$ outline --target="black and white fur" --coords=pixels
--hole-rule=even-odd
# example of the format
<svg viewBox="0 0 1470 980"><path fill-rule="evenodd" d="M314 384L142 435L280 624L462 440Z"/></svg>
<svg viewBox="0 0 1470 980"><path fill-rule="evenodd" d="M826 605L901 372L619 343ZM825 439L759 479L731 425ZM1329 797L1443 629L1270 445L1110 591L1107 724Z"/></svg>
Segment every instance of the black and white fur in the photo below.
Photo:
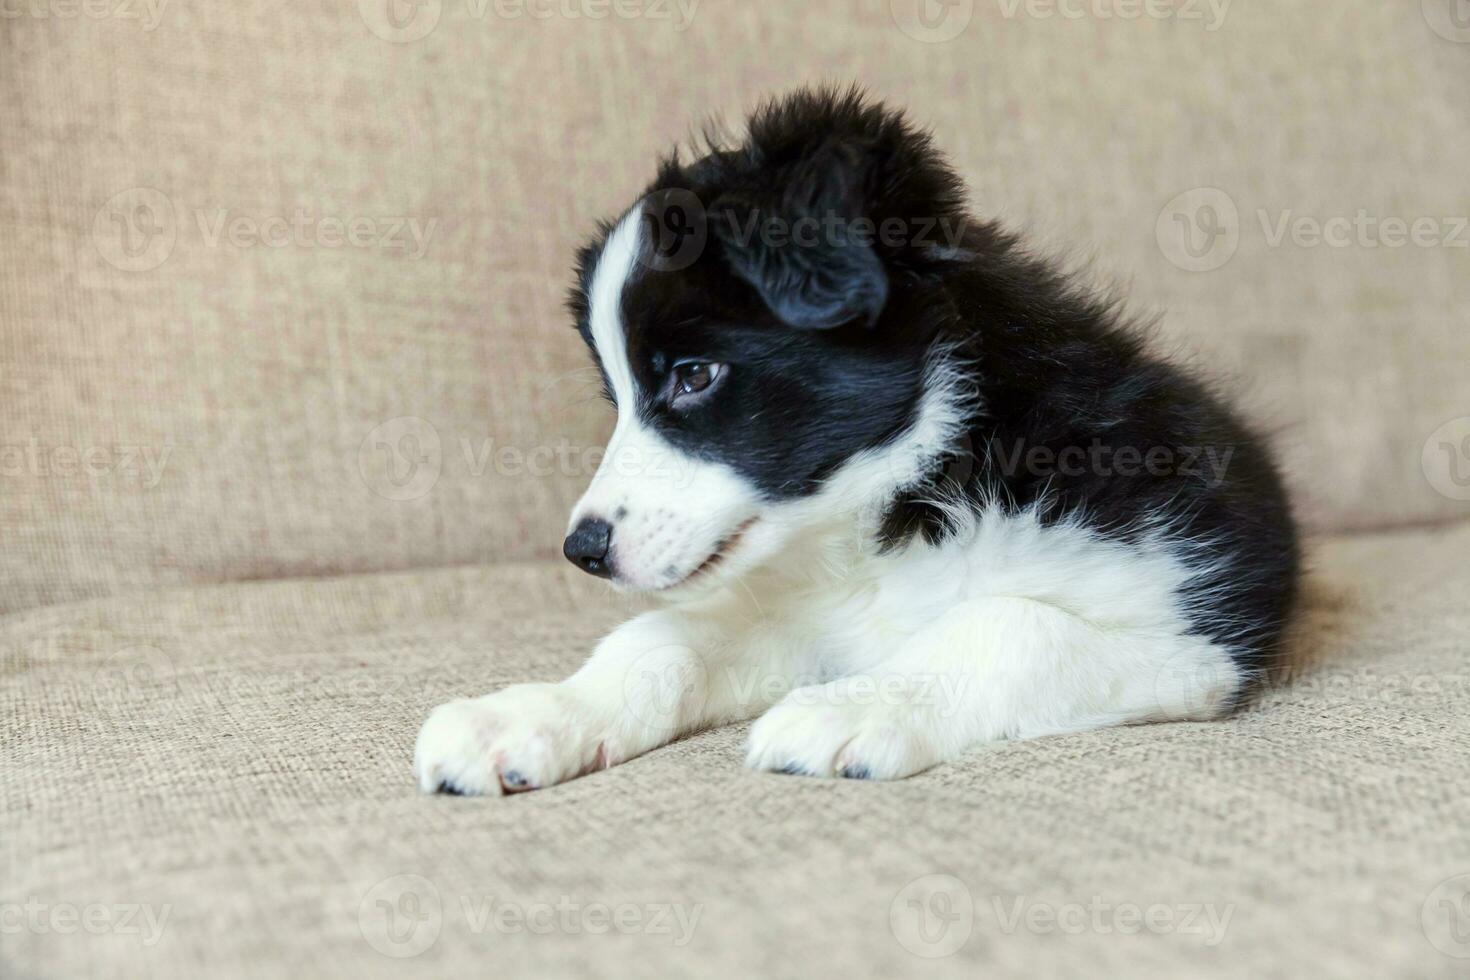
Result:
<svg viewBox="0 0 1470 980"><path fill-rule="evenodd" d="M422 789L486 795L540 788L628 760L694 730L754 718L746 757L750 768L811 776L888 779L910 776L985 742L1152 721L1213 719L1228 711L1271 662L1293 601L1298 563L1295 531L1277 472L1263 447L1202 384L1149 353L1113 304L1090 295L1023 250L1008 232L966 215L960 182L920 130L856 92L802 91L757 110L742 146L664 162L646 196L582 251L571 311L601 370L618 419L603 464L571 515L568 555L621 590L654 593L665 602L610 633L580 670L562 683L521 685L437 708L420 732L414 760ZM1018 460L1072 459L1097 446L1171 466L1017 465ZM668 262L668 229L694 243L693 256ZM1181 465L1206 450L1229 464L1219 471ZM750 234L753 228L792 230L825 221L817 236ZM903 223L903 236L868 235L890 218ZM918 229L961 229L951 240Z"/></svg>

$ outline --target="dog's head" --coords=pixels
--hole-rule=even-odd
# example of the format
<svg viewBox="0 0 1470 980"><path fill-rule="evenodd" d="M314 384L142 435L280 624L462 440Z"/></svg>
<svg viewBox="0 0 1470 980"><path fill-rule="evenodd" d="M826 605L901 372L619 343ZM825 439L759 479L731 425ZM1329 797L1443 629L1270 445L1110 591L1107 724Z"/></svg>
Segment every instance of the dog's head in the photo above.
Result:
<svg viewBox="0 0 1470 980"><path fill-rule="evenodd" d="M848 518L922 479L956 435L960 399L939 351L945 324L955 319L943 277L963 263L965 232L957 181L920 134L894 113L850 93L802 92L764 107L750 119L748 140L736 150L714 150L687 166L667 159L645 197L582 250L571 307L618 415L599 470L573 512L564 551L577 564L627 590L682 592L731 578L777 554L805 526Z"/></svg>

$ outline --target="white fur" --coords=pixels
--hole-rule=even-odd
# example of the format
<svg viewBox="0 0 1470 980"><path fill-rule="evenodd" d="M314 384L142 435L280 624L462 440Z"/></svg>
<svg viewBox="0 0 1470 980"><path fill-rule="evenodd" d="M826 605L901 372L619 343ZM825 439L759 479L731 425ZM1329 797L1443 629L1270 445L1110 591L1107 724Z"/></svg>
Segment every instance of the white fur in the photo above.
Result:
<svg viewBox="0 0 1470 980"><path fill-rule="evenodd" d="M756 769L881 778L906 777L988 741L1062 733L1133 722L1211 718L1226 709L1243 681L1227 650L1192 633L1184 588L1209 570L1191 557L1203 551L1164 529L1142 530L1128 543L1098 535L1080 523L1046 524L1035 511L1017 513L1001 506L952 508L952 533L936 547L917 540L892 553L880 553L873 536L884 502L928 471L953 440L970 398L952 364L938 351L916 423L894 445L850 459L814 496L768 505L731 468L686 458L638 423L618 301L640 246L636 216L629 216L612 233L590 290L592 333L620 407L607 457L573 514L573 524L590 513L614 521L614 553L625 587L661 591L671 604L627 622L604 639L581 670L559 685L519 685L482 698L443 705L424 723L415 752L415 769L426 792L446 783L466 793L492 793L547 786L639 755L689 731L763 715L751 730L746 763ZM735 529L753 521L716 568L684 580Z"/></svg>
<svg viewBox="0 0 1470 980"><path fill-rule="evenodd" d="M755 514L760 501L754 489L727 466L694 458L678 451L641 422L637 410L638 391L629 362L621 306L622 289L636 270L643 239L638 208L621 219L607 240L590 286L589 319L593 341L609 381L618 409L618 419L598 471L572 512L569 530L586 517L598 517L615 525L612 557L618 573L614 586L637 591L665 589L680 584L711 555L728 536Z"/></svg>
<svg viewBox="0 0 1470 980"><path fill-rule="evenodd" d="M639 210L635 208L623 217L607 238L589 289L589 322L594 344L610 383L615 402L621 409L632 405L636 390L628 357L621 307L624 289L636 270L642 243ZM619 421L623 423L625 416L620 414Z"/></svg>

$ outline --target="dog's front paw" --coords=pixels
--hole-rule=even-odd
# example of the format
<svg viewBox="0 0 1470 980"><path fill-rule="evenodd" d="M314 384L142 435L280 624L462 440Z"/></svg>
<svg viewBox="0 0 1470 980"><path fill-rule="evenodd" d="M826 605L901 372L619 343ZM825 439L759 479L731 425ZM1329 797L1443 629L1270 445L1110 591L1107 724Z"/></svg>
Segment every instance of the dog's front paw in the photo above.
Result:
<svg viewBox="0 0 1470 980"><path fill-rule="evenodd" d="M420 788L425 792L441 791L463 795L502 795L546 787L571 779L596 766L602 747L593 729L589 711L573 697L552 683L516 685L485 697L452 701L436 708L422 726L414 750L414 768Z"/></svg>
<svg viewBox="0 0 1470 980"><path fill-rule="evenodd" d="M942 760L932 733L933 709L909 703L881 703L881 699L865 697L860 688L846 681L797 689L758 720L749 735L746 765L753 769L795 775L865 779L900 779L929 768Z"/></svg>

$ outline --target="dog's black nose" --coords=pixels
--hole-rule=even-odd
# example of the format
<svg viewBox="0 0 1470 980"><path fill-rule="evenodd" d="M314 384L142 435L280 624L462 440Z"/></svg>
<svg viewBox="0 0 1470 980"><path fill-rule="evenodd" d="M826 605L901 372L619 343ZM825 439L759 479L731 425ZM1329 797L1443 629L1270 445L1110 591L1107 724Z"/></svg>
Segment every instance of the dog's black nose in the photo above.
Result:
<svg viewBox="0 0 1470 980"><path fill-rule="evenodd" d="M584 518L565 539L563 551L568 559L590 574L604 578L610 578L612 574L611 562L608 557L612 528L606 521L596 518Z"/></svg>

